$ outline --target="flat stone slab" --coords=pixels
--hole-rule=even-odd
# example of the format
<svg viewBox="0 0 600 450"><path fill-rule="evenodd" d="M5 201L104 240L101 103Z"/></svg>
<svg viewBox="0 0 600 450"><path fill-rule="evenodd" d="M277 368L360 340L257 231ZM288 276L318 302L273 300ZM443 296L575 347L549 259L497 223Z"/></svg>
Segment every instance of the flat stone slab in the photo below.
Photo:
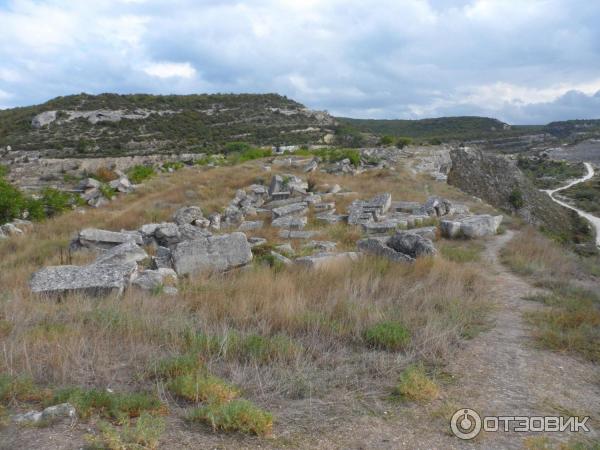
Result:
<svg viewBox="0 0 600 450"><path fill-rule="evenodd" d="M364 253L384 257L396 262L414 262L414 258L406 254L398 252L387 245L389 241L390 237L373 237L360 240L357 243L357 248Z"/></svg>
<svg viewBox="0 0 600 450"><path fill-rule="evenodd" d="M285 217L281 217L273 220L271 223L272 226L278 228L297 229L301 229L306 226L308 221L306 217L287 216Z"/></svg>
<svg viewBox="0 0 600 450"><path fill-rule="evenodd" d="M471 216L453 219L447 219L441 220L440 225L441 232L444 237L453 238L461 236L469 238L476 238L496 234L499 226L502 222L503 216L479 215Z"/></svg>
<svg viewBox="0 0 600 450"><path fill-rule="evenodd" d="M247 264L252 260L252 255L251 248L244 233L238 232L229 234L182 242L173 247L172 253L172 257L175 270L179 275L194 274L211 270L224 271Z"/></svg>
<svg viewBox="0 0 600 450"><path fill-rule="evenodd" d="M78 240L79 244L85 247L89 247L108 248L128 242L133 242L139 245L143 245L143 240L141 235L138 231L126 232L117 232L99 229L90 228L79 231Z"/></svg>
<svg viewBox="0 0 600 450"><path fill-rule="evenodd" d="M356 252L332 253L325 253L325 252L309 256L297 258L293 262L298 265L313 269L319 269L334 264L349 261L356 261L360 256L360 254Z"/></svg>
<svg viewBox="0 0 600 450"><path fill-rule="evenodd" d="M37 294L58 295L69 293L81 293L91 296L103 296L113 294L120 295L129 284L131 277L138 267L134 262L124 264L93 264L86 266L75 266L69 265L48 267L34 273L29 283L32 291Z"/></svg>
<svg viewBox="0 0 600 450"><path fill-rule="evenodd" d="M300 203L295 203L284 206L279 207L272 210L274 218L278 218L293 215L300 216L305 215L308 211L308 204L305 202L298 202Z"/></svg>
<svg viewBox="0 0 600 450"><path fill-rule="evenodd" d="M319 232L311 231L286 230L281 230L278 236L284 239L310 239L317 235Z"/></svg>

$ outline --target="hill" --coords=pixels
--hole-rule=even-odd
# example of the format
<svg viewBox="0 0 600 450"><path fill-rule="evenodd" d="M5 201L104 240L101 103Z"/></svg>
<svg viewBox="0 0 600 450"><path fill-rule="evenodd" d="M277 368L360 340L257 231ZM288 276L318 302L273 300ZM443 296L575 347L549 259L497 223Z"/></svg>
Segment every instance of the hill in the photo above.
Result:
<svg viewBox="0 0 600 450"><path fill-rule="evenodd" d="M264 145L284 145L322 143L336 122L328 113L309 110L299 103L277 94L260 94L171 95L161 96L140 94L132 95L102 94L97 96L80 94L53 99L40 105L0 111L0 147L11 146L12 150L39 151L45 156L68 157L114 156L182 152L209 152L218 149L228 142L239 141Z"/></svg>

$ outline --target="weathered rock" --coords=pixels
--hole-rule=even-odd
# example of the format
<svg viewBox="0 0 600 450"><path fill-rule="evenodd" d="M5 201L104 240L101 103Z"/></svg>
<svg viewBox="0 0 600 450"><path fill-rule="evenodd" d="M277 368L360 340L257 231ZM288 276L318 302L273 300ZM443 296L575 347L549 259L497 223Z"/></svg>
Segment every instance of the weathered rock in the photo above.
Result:
<svg viewBox="0 0 600 450"><path fill-rule="evenodd" d="M306 196L303 199L307 204L316 206L316 205L321 203L322 199L323 198L319 195L315 194L310 194Z"/></svg>
<svg viewBox="0 0 600 450"><path fill-rule="evenodd" d="M155 254L152 258L152 268L156 270L162 268L172 268L172 256L171 251L168 247L157 246Z"/></svg>
<svg viewBox="0 0 600 450"><path fill-rule="evenodd" d="M284 183L283 182L283 178L279 175L274 175L271 180L271 182L269 188L268 193L271 197L274 193L276 193L280 192L284 190L283 187Z"/></svg>
<svg viewBox="0 0 600 450"><path fill-rule="evenodd" d="M126 232L117 232L92 228L88 228L79 232L78 239L78 244L84 247L91 248L102 248L107 249L128 242L133 242L139 245L143 245L143 240L141 235L138 231Z"/></svg>
<svg viewBox="0 0 600 450"><path fill-rule="evenodd" d="M315 217L316 220L327 224L333 224L342 222L347 219L347 217L349 216L336 214L330 211L324 213L318 214Z"/></svg>
<svg viewBox="0 0 600 450"><path fill-rule="evenodd" d="M429 239L433 241L437 238L437 228L432 226L433 227L426 227L416 228L404 231L407 233L417 234L425 238Z"/></svg>
<svg viewBox="0 0 600 450"><path fill-rule="evenodd" d="M79 188L85 190L91 189L94 188L100 188L102 184L101 182L93 178L86 178L82 180L81 180L79 184Z"/></svg>
<svg viewBox="0 0 600 450"><path fill-rule="evenodd" d="M290 243L285 243L287 244L282 244L278 245L275 247L279 252L283 252L288 254L292 254L295 253Z"/></svg>
<svg viewBox="0 0 600 450"><path fill-rule="evenodd" d="M288 266L293 264L292 260L274 251L271 251L271 255L274 259L274 260L279 262L287 266Z"/></svg>
<svg viewBox="0 0 600 450"><path fill-rule="evenodd" d="M197 239L207 237L213 234L204 228L190 224L186 224L179 226L180 241ZM195 221L197 224L198 220Z"/></svg>
<svg viewBox="0 0 600 450"><path fill-rule="evenodd" d="M242 210L238 207L231 205L224 209L225 210L223 215L221 224L228 227L235 225L239 225L244 219L244 215Z"/></svg>
<svg viewBox="0 0 600 450"><path fill-rule="evenodd" d="M108 204L109 200L100 194L99 196L90 199L87 203L90 206L94 208L99 208Z"/></svg>
<svg viewBox="0 0 600 450"><path fill-rule="evenodd" d="M221 215L218 213L214 213L209 216L209 227L214 230L216 231L220 230L221 226Z"/></svg>
<svg viewBox="0 0 600 450"><path fill-rule="evenodd" d="M413 211L421 207L421 204L417 202L402 201L398 201L396 202L392 202L391 209L392 211L409 213L413 213Z"/></svg>
<svg viewBox="0 0 600 450"><path fill-rule="evenodd" d="M281 217L276 219L272 221L271 226L279 228L296 229L300 229L304 228L307 224L307 217L285 216L287 217Z"/></svg>
<svg viewBox="0 0 600 450"><path fill-rule="evenodd" d="M262 245L266 244L267 243L267 239L259 237L249 237L247 239L252 249L253 248Z"/></svg>
<svg viewBox="0 0 600 450"><path fill-rule="evenodd" d="M414 258L421 256L428 256L435 255L437 252L432 241L418 234L403 232L398 232L386 242L387 246L399 252L410 256Z"/></svg>
<svg viewBox="0 0 600 450"><path fill-rule="evenodd" d="M285 230L281 230L279 233L279 237L286 239L311 239L319 233L312 231L307 231Z"/></svg>
<svg viewBox="0 0 600 450"><path fill-rule="evenodd" d="M163 288L166 285L171 285L177 283L177 275L175 271L169 268L163 268L156 270L146 270L135 274L132 280L132 285L144 290L153 291Z"/></svg>
<svg viewBox="0 0 600 450"><path fill-rule="evenodd" d="M386 220L381 222L371 222L363 223L362 226L363 230L369 235L388 234L388 233L397 229L399 225L397 221Z"/></svg>
<svg viewBox="0 0 600 450"><path fill-rule="evenodd" d="M45 268L33 274L30 284L32 292L39 294L52 295L59 295L67 293L81 293L91 296L101 296L113 294L120 295L129 284L131 277L138 267L134 262L125 264L93 264L86 266L53 266Z"/></svg>
<svg viewBox="0 0 600 450"><path fill-rule="evenodd" d="M263 205L263 207L269 210L273 210L273 209L289 205L298 203L303 201L304 200L300 197L296 197L292 198L287 198L279 200L273 200L268 202Z"/></svg>
<svg viewBox="0 0 600 450"><path fill-rule="evenodd" d="M172 255L175 271L180 275L193 274L211 270L224 271L247 264L252 260L252 253L246 237L243 233L235 232L234 233L189 241L185 241L178 244L172 249Z"/></svg>
<svg viewBox="0 0 600 450"><path fill-rule="evenodd" d="M22 414L18 414L13 417L14 422L21 424L53 423L67 418L76 419L77 416L75 408L70 403L64 403L45 408L42 412L32 411Z"/></svg>
<svg viewBox="0 0 600 450"><path fill-rule="evenodd" d="M441 233L444 237L451 238L459 237L476 238L491 235L495 235L502 220L502 216L480 215L473 216L448 220L442 220L440 224Z"/></svg>
<svg viewBox="0 0 600 450"><path fill-rule="evenodd" d="M312 240L303 246L303 248L313 248L321 251L322 252L333 252L338 244L336 242L328 241L322 241Z"/></svg>
<svg viewBox="0 0 600 450"><path fill-rule="evenodd" d="M203 215L202 211L199 207L193 206L189 206L178 209L173 216L173 221L178 225L194 224L197 219L203 219Z"/></svg>
<svg viewBox="0 0 600 450"><path fill-rule="evenodd" d="M372 238L362 239L357 242L357 247L361 252L378 256L384 257L396 262L413 262L414 258L406 254L398 252L387 245L389 241L390 237L374 237Z"/></svg>
<svg viewBox="0 0 600 450"><path fill-rule="evenodd" d="M23 231L12 223L7 223L5 224L0 226L0 229L2 233L6 236L15 236L24 235Z"/></svg>
<svg viewBox="0 0 600 450"><path fill-rule="evenodd" d="M335 202L328 202L324 203L318 203L314 205L314 207L315 211L320 212L330 211L331 212L335 211Z"/></svg>
<svg viewBox="0 0 600 450"><path fill-rule="evenodd" d="M250 231L259 229L263 228L264 222L261 220L257 221L246 221L242 222L238 228L238 231Z"/></svg>
<svg viewBox="0 0 600 450"><path fill-rule="evenodd" d="M157 227L156 227L154 235L160 246L169 247L178 243L181 241L181 237L180 230L179 226L175 223L165 222L167 223L162 223Z"/></svg>
<svg viewBox="0 0 600 450"><path fill-rule="evenodd" d="M353 201L349 208L348 224L355 225L364 224L371 221L379 221L389 209L391 205L391 193L384 193L378 195L367 201L357 200Z"/></svg>
<svg viewBox="0 0 600 450"><path fill-rule="evenodd" d="M452 211L452 204L449 200L433 196L435 197L429 197L427 201L419 208L415 209L414 214L421 215L434 216L439 217L449 215Z"/></svg>
<svg viewBox="0 0 600 450"><path fill-rule="evenodd" d="M111 188L119 192L124 193L128 193L133 192L134 188L130 181L127 177L121 177L117 179L110 182L109 185Z"/></svg>
<svg viewBox="0 0 600 450"><path fill-rule="evenodd" d="M94 264L126 264L139 262L149 257L143 249L133 242L127 242L111 248L102 253L96 260Z"/></svg>
<svg viewBox="0 0 600 450"><path fill-rule="evenodd" d="M301 215L305 215L308 211L307 203L303 202L295 203L288 205L276 208L272 210L274 217L276 218L294 215L296 216Z"/></svg>
<svg viewBox="0 0 600 450"><path fill-rule="evenodd" d="M305 173L314 172L318 167L318 161L314 159L308 163L304 168L303 170Z"/></svg>
<svg viewBox="0 0 600 450"><path fill-rule="evenodd" d="M295 264L314 269L322 268L339 263L349 261L354 261L359 258L360 254L355 252L346 252L342 253L319 253L314 255L297 258L294 261Z"/></svg>
<svg viewBox="0 0 600 450"><path fill-rule="evenodd" d="M341 191L341 188L339 184L335 184L327 191L330 193L335 194Z"/></svg>

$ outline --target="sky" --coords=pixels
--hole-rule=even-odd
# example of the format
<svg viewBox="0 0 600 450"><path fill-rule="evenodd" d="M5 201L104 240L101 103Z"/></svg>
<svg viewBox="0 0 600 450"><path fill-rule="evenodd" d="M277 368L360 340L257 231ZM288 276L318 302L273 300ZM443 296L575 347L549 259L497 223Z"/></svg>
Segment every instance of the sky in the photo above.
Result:
<svg viewBox="0 0 600 450"><path fill-rule="evenodd" d="M512 124L539 124L568 119L600 118L600 0L245 0L0 0L0 108L37 104L57 96L88 92L179 94L228 92L239 93L280 93L315 109L326 110L335 115L362 118L414 119L445 116L476 115L494 117Z"/></svg>

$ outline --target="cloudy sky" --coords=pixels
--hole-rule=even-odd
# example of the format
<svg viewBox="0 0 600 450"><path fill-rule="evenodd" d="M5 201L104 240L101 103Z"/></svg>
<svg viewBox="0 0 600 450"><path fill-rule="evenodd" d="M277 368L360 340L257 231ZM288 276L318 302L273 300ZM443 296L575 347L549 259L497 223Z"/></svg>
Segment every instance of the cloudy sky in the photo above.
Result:
<svg viewBox="0 0 600 450"><path fill-rule="evenodd" d="M600 0L333 0L0 0L0 108L39 103L56 96L82 92L154 93L273 92L284 94L316 109L325 109L337 115L367 118L418 118L451 115L487 115L512 123L540 123L571 118L600 118Z"/></svg>

